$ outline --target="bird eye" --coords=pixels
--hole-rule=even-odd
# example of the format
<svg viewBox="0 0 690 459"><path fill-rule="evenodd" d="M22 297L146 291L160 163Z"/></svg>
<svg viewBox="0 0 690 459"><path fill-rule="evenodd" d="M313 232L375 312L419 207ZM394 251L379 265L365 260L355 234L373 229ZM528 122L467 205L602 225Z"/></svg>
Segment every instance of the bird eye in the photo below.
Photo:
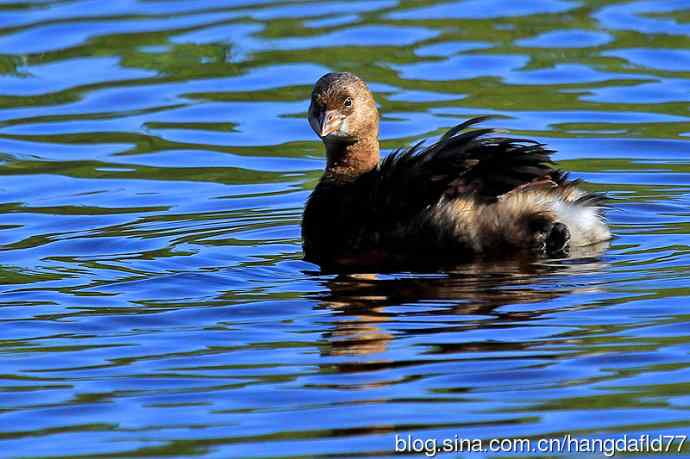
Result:
<svg viewBox="0 0 690 459"><path fill-rule="evenodd" d="M344 104L345 107L351 107L352 105L352 99L349 97L345 99Z"/></svg>

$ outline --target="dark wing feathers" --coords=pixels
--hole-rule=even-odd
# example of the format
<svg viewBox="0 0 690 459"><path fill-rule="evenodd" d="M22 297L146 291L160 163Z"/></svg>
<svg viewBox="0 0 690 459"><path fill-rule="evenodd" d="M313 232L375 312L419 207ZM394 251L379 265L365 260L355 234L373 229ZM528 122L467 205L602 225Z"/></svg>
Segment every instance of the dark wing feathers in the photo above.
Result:
<svg viewBox="0 0 690 459"><path fill-rule="evenodd" d="M482 116L473 118L466 121L450 129L442 136L441 140L445 140L450 138L454 136L461 131L469 127L495 117L490 115Z"/></svg>
<svg viewBox="0 0 690 459"><path fill-rule="evenodd" d="M586 206L602 208L606 208L610 199L610 198L605 195L598 193L588 193L575 201L576 204Z"/></svg>
<svg viewBox="0 0 690 459"><path fill-rule="evenodd" d="M377 211L389 215L393 213L399 217L416 213L425 207L438 201L442 196L453 197L472 192L478 199L494 200L501 195L526 184L547 179L551 184L566 184L566 175L551 166L551 151L542 144L531 140L489 136L494 129L467 129L491 117L477 117L451 128L433 145L422 147L422 141L406 150L397 150L382 161L377 179L376 193Z"/></svg>

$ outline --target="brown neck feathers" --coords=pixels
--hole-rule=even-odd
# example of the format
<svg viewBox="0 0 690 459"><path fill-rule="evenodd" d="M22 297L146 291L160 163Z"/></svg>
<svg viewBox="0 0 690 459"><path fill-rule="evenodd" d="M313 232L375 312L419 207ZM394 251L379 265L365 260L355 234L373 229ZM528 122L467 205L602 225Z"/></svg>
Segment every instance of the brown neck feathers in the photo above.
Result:
<svg viewBox="0 0 690 459"><path fill-rule="evenodd" d="M379 162L380 157L379 152L379 143L376 136L367 136L352 143L332 142L326 143L327 163L325 172L325 176L340 180L353 179L376 168Z"/></svg>

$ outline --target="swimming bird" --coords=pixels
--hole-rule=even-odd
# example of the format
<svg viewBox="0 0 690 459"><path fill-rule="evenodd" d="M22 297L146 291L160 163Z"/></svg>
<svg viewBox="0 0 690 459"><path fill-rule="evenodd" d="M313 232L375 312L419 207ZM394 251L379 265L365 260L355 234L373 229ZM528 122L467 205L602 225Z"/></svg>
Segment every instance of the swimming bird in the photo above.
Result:
<svg viewBox="0 0 690 459"><path fill-rule="evenodd" d="M312 128L324 143L326 152L325 171L307 201L303 216L302 231L305 259L328 269L356 268L383 269L388 267L429 266L488 259L524 257L564 257L572 248L591 245L611 239L611 234L603 218L606 196L581 190L578 182L553 166L550 151L544 144L530 140L501 137L492 129L474 128L488 117L473 118L448 130L436 143L426 146L421 142L411 147L393 152L381 160L379 149L379 115L374 97L364 81L352 73L328 73L317 81L312 91L308 119Z"/></svg>

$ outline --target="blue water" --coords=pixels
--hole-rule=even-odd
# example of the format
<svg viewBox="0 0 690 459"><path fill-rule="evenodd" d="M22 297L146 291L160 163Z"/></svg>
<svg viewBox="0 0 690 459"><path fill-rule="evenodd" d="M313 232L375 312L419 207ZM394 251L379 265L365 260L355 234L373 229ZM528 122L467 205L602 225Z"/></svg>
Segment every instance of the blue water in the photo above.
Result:
<svg viewBox="0 0 690 459"><path fill-rule="evenodd" d="M690 256L690 1L335 1L0 0L0 457L188 457L221 458L394 457L397 438L543 438L568 434L581 438L687 434L690 424ZM305 120L311 86L323 72L352 70L370 83L382 110L382 146L385 151L431 136L474 115L498 114L488 125L543 141L556 149L559 165L616 200L608 218L617 237L604 255L545 262L461 266L451 272L372 274L346 277L320 274L317 266L302 261L299 225L304 202L324 166L322 147ZM549 457L548 452L512 452L513 457Z"/></svg>

